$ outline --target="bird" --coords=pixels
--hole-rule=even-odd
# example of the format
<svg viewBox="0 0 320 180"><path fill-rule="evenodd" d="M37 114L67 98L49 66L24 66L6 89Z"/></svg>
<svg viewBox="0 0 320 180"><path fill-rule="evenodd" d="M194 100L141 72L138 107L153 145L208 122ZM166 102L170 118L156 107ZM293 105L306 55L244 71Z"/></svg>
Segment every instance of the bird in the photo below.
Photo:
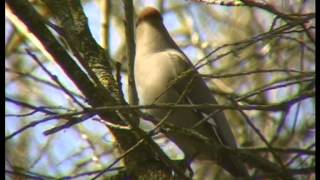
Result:
<svg viewBox="0 0 320 180"><path fill-rule="evenodd" d="M134 76L140 105L147 105L159 103L175 103L179 100L178 104L204 104L208 103L213 104L217 103L212 93L191 62L171 37L163 22L163 18L160 12L155 7L145 7L139 14L136 23L136 50L134 68ZM219 111L215 113L215 109L183 109L174 109L166 121L173 124L178 127L191 128L205 117L211 121L205 121L201 123L194 130L204 136L217 142L226 147L234 148L238 147L235 138L223 112ZM196 139L174 131L168 131L165 135L183 151L186 159L192 160L192 158L197 158L205 160L210 160L215 162L228 172L235 177L241 177L248 176L248 172L244 164L237 157L225 156L218 158L210 148L202 144ZM169 110L167 109L154 108L146 110L147 113L159 120L165 117ZM185 78L173 84L179 75L191 69L192 79L191 83L189 78ZM180 98L182 94L186 95ZM186 93L183 92L187 89Z"/></svg>

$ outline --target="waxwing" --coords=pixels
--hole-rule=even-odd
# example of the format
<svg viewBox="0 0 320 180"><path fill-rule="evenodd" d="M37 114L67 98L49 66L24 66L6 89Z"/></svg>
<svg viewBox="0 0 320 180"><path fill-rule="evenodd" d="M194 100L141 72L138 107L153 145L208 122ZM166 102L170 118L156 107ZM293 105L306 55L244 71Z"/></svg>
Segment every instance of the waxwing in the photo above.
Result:
<svg viewBox="0 0 320 180"><path fill-rule="evenodd" d="M144 105L160 103L176 103L183 93L185 97L181 98L179 104L202 104L207 103L214 104L216 101L211 92L201 77L197 76L187 76L174 84L173 83L177 77L191 68L194 74L198 73L188 58L176 44L170 36L163 23L163 19L159 11L152 7L147 7L139 14L136 26L136 54L134 71L139 100L139 103ZM173 124L178 127L193 128L196 123L211 115L208 119L195 128L194 130L203 135L227 147L236 148L237 146L234 136L226 119L222 111L214 113L215 109L175 109L165 121ZM226 156L214 154L208 145L208 147L195 138L187 137L183 134L172 131L168 131L166 134L170 140L174 142L184 153L186 159L198 158L205 160L213 160L234 176L247 176L248 174L244 164L237 158L233 156ZM145 111L160 121L169 111L168 109L149 109ZM187 93L183 92L187 89Z"/></svg>

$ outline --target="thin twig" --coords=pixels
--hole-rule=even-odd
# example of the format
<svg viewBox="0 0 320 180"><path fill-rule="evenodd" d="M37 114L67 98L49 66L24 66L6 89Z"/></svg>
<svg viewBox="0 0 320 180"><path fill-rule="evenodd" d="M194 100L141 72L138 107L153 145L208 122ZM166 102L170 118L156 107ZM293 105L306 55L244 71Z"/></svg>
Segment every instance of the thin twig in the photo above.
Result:
<svg viewBox="0 0 320 180"><path fill-rule="evenodd" d="M86 108L83 104L78 101L77 98L74 97L72 93L70 93L70 92L60 81L57 77L57 76L51 73L42 63L37 57L36 55L32 53L29 49L25 49L27 53L30 57L32 57L33 60L37 62L37 63L52 80L57 83L66 94L78 105L83 108Z"/></svg>
<svg viewBox="0 0 320 180"><path fill-rule="evenodd" d="M248 75L252 75L258 73L269 73L276 72L293 73L301 73L303 75L312 75L315 73L313 72L305 72L292 69L271 69L267 70L263 69L261 70L255 70L246 72L242 72L229 74L216 75L208 74L200 74L199 76L207 78L227 78L243 76Z"/></svg>
<svg viewBox="0 0 320 180"><path fill-rule="evenodd" d="M134 105L138 103L138 98L134 77L134 64L135 52L134 31L134 21L133 23L134 11L133 4L132 0L123 0L125 13L125 19L124 24L125 24L126 44L126 55L128 64L127 68L128 72L127 78L128 77L127 81L128 83L128 97L129 103L130 105Z"/></svg>
<svg viewBox="0 0 320 180"><path fill-rule="evenodd" d="M145 139L143 139L145 138L141 139L134 145L122 154L115 160L110 164L103 170L91 179L92 180L94 180L101 176L106 172L110 170L110 168L126 156L135 149L141 144L142 144Z"/></svg>

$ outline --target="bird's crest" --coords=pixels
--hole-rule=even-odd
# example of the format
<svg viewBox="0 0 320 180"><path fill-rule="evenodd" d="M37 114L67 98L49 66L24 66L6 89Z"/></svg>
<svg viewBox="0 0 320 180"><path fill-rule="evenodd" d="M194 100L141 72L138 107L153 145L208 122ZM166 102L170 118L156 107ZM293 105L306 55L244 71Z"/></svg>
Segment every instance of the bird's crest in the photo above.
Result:
<svg viewBox="0 0 320 180"><path fill-rule="evenodd" d="M137 25L143 20L145 20L151 18L156 19L160 19L162 22L162 17L160 13L156 8L152 7L147 7L139 14L138 18Z"/></svg>

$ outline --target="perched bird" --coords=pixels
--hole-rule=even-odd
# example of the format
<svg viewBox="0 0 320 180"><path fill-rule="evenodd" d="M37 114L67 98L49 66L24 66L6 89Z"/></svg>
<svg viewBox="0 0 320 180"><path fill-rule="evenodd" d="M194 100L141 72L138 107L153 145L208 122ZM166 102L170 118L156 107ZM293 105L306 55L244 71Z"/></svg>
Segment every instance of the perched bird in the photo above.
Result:
<svg viewBox="0 0 320 180"><path fill-rule="evenodd" d="M177 77L187 70L192 69L194 73L198 73L188 58L176 44L170 36L166 28L163 23L163 19L159 11L152 7L147 7L139 14L136 26L136 52L134 72L138 95L141 104L147 105L154 103L176 103L186 88L187 92L178 104L192 104L217 103L211 92L200 76L194 76L192 83L188 85L190 78L185 78L173 85L172 84ZM236 141L223 112L212 113L215 109L175 109L171 114L166 121L171 123L178 127L190 128L206 117L212 122L205 121L194 129L197 132L228 147L235 148L237 147ZM166 134L184 153L186 158L190 160L194 157L205 160L211 160L215 161L232 175L237 177L249 175L243 163L235 157L214 154L210 147L204 145L197 139L169 130ZM150 109L146 112L158 119L163 118L169 110L167 109Z"/></svg>

